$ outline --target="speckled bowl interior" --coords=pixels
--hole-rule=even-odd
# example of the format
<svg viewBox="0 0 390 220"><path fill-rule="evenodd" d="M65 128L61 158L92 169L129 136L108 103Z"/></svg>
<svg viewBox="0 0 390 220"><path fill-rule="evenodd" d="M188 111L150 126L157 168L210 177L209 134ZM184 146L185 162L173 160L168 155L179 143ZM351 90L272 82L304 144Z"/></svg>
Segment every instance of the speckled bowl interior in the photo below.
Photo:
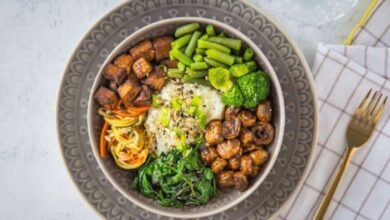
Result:
<svg viewBox="0 0 390 220"><path fill-rule="evenodd" d="M88 105L88 125L90 141L94 155L107 179L112 183L114 187L133 203L147 210L162 215L180 218L197 218L212 215L221 212L230 208L237 204L249 196L263 181L270 171L278 155L281 145L284 128L285 115L283 97L279 82L272 67L260 49L242 33L228 25L211 19L189 17L183 18L184 17L163 20L146 26L129 36L115 48L102 65L92 87ZM104 84L104 80L102 76L102 67L111 62L115 57L124 52L127 52L129 48L142 40L173 33L178 26L191 22L198 22L203 26L210 24L214 25L218 31L223 31L229 36L243 40L243 46L253 48L255 52L257 62L268 74L272 82L272 88L271 97L273 104L273 124L275 128L275 140L267 149L270 155L269 159L263 167L260 175L250 181L250 187L244 192L238 192L235 190L219 190L216 196L205 205L196 207L172 208L159 206L154 200L145 197L136 190L132 188L132 182L135 172L121 169L115 163L112 157L100 158L98 149L99 137L103 121L101 116L97 112L99 106L93 99L93 94L100 85Z"/></svg>

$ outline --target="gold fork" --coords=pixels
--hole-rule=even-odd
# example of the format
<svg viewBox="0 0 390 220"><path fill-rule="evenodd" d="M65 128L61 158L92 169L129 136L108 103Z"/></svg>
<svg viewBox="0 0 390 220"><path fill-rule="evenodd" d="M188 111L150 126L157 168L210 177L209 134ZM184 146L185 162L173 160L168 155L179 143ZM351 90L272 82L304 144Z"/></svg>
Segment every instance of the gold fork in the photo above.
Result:
<svg viewBox="0 0 390 220"><path fill-rule="evenodd" d="M387 99L387 96L383 96L382 93L376 92L371 96L372 89L370 90L362 101L359 106L355 111L349 123L346 134L348 146L344 157L341 165L322 201L319 208L316 213L314 217L315 220L322 220L332 199L343 176L353 156L357 150L365 145L372 135L378 122L379 121L384 110Z"/></svg>

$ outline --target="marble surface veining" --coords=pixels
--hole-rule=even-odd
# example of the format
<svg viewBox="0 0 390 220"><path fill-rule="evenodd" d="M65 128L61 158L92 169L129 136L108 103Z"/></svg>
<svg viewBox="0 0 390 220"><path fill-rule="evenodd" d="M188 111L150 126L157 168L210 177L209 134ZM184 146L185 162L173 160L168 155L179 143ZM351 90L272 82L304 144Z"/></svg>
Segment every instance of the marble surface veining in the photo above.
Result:
<svg viewBox="0 0 390 220"><path fill-rule="evenodd" d="M69 177L61 156L56 135L56 98L62 72L74 48L89 28L101 17L113 7L121 2L120 0L70 0L64 1L56 0L16 0L12 1L1 1L0 14L0 119L0 180L0 219L95 219L100 217L83 199ZM361 15L368 1L348 0L344 1L330 0L315 1L307 0L258 0L253 1L276 19L295 40L302 49L309 62L313 61L313 56L317 42L340 43Z"/></svg>

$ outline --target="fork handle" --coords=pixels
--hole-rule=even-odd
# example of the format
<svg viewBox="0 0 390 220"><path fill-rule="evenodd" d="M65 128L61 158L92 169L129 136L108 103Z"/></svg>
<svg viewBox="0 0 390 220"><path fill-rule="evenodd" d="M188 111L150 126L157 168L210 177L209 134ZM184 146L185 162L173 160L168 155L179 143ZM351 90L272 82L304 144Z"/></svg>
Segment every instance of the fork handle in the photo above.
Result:
<svg viewBox="0 0 390 220"><path fill-rule="evenodd" d="M333 180L320 205L313 219L316 220L323 220L323 219L335 193L342 178L357 148L353 147L348 147L344 157L341 165L338 170L336 175Z"/></svg>

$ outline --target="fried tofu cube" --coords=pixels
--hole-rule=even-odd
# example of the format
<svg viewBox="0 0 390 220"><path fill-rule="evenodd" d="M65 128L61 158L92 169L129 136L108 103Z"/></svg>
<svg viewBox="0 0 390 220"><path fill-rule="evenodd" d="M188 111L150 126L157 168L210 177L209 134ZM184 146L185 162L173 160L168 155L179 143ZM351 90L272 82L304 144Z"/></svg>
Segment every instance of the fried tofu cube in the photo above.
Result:
<svg viewBox="0 0 390 220"><path fill-rule="evenodd" d="M131 70L131 68L135 60L134 59L130 54L121 54L123 55L119 55L114 61L114 65L121 68L126 69L126 70L128 74Z"/></svg>
<svg viewBox="0 0 390 220"><path fill-rule="evenodd" d="M155 57L156 61L159 61L164 59L169 58L169 52L171 49L171 43L173 40L174 39L170 36L162 36L164 37L159 37L154 39L152 43L153 43L153 47L155 51Z"/></svg>
<svg viewBox="0 0 390 220"><path fill-rule="evenodd" d="M148 75L153 69L152 65L144 58L142 57L135 61L135 62L132 67L134 72L139 79L141 79Z"/></svg>
<svg viewBox="0 0 390 220"><path fill-rule="evenodd" d="M126 78L127 74L126 69L121 68L116 66L112 64L108 64L105 68L103 72L103 76L108 80L113 81L118 84L121 84Z"/></svg>
<svg viewBox="0 0 390 220"><path fill-rule="evenodd" d="M146 85L142 85L142 89L141 91L132 103L133 103L134 106L146 106L151 105L151 98L152 92L150 88Z"/></svg>
<svg viewBox="0 0 390 220"><path fill-rule="evenodd" d="M94 99L102 106L108 109L113 109L115 106L118 100L118 99L114 92L109 89L102 86L97 90L97 91L94 96Z"/></svg>
<svg viewBox="0 0 390 220"><path fill-rule="evenodd" d="M166 66L168 68L177 68L178 61L176 60L165 59L161 61L160 60L160 64Z"/></svg>
<svg viewBox="0 0 390 220"><path fill-rule="evenodd" d="M141 88L138 81L136 81L132 79L128 79L118 88L118 92L121 98L125 104L130 104L132 100L136 97L141 90Z"/></svg>
<svg viewBox="0 0 390 220"><path fill-rule="evenodd" d="M167 75L161 68L157 67L155 67L152 73L145 79L144 83L149 86L153 89L157 91L160 91L163 87L165 83Z"/></svg>
<svg viewBox="0 0 390 220"><path fill-rule="evenodd" d="M153 48L152 42L149 40L144 40L136 45L130 49L130 53L133 57L136 61L137 60L142 57L143 58L150 62L151 61L155 58L155 52Z"/></svg>

